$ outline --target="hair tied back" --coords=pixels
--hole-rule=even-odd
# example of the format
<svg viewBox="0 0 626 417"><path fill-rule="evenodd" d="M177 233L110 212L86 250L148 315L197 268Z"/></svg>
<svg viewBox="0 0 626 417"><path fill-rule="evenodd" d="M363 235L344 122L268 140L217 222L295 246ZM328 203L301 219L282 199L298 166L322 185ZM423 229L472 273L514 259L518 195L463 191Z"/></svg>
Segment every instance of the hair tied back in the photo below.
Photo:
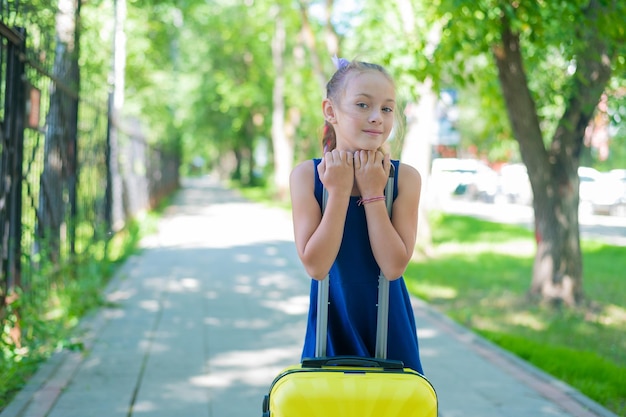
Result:
<svg viewBox="0 0 626 417"><path fill-rule="evenodd" d="M337 70L340 70L345 67L349 65L349 63L351 62L344 58L338 58L336 54L332 57L332 60Z"/></svg>

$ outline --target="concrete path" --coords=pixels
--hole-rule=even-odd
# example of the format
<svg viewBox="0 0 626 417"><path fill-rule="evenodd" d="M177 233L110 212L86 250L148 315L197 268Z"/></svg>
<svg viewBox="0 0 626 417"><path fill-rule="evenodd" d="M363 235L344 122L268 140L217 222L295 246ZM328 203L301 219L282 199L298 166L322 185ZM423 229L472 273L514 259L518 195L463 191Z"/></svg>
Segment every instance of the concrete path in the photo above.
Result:
<svg viewBox="0 0 626 417"><path fill-rule="evenodd" d="M110 308L102 309L83 322L85 352L60 352L44 365L26 387L0 415L8 417L260 417L262 400L276 374L285 367L299 361L308 304L309 280L300 264L294 247L290 212L247 202L209 178L188 180L159 224L158 233L142 241L143 250L124 265L106 290ZM454 323L416 299L414 303L423 362L427 376L438 392L440 417L576 417L616 417L578 392L517 359Z"/></svg>

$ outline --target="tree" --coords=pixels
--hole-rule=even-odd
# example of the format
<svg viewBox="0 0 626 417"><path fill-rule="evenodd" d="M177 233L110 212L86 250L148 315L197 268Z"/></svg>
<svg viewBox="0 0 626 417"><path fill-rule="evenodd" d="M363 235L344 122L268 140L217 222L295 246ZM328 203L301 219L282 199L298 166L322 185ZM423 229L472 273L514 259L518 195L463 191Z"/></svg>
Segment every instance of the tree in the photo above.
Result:
<svg viewBox="0 0 626 417"><path fill-rule="evenodd" d="M45 145L44 168L41 176L40 209L38 232L48 244L48 256L54 261L58 261L60 253L62 223L66 220L64 194L67 193L71 205L71 209L75 211L76 181L76 148L78 109L79 73L78 59L79 55L79 32L77 22L80 15L80 2L73 0L60 0L56 18L56 42L54 68L55 83L51 94ZM69 225L71 232L74 225Z"/></svg>
<svg viewBox="0 0 626 417"><path fill-rule="evenodd" d="M123 113L140 119L151 142L161 143L176 135L181 137L184 164L190 165L194 157L200 156L207 162L206 167L224 178L235 179L245 185L272 178L279 195L284 192L292 162L319 154L319 131L323 122L319 108L325 82L332 68L330 53L315 45L324 45L324 27L329 24L328 11L332 9L332 1L324 1L325 17L310 13L310 9L319 5L318 1L300 0L296 3L260 0L240 2L191 0L187 2L151 0L140 4L130 4L128 12L128 57L126 69L126 96ZM267 166L257 166L255 155L259 149L267 151ZM278 22L284 27L284 45L275 42ZM170 52L174 39L177 43L176 61ZM326 34L334 34L333 27L326 29ZM172 62L178 62L177 68L172 67Z"/></svg>
<svg viewBox="0 0 626 417"><path fill-rule="evenodd" d="M285 74L286 70L284 62L284 58L286 39L286 32L284 20L281 10L281 6L277 5L274 9L275 27L274 35L272 41L272 60L275 72L273 91L272 132L272 142L274 151L275 183L278 189L278 194L281 199L288 193L289 173L291 170L293 158L293 146L290 145L285 130Z"/></svg>
<svg viewBox="0 0 626 417"><path fill-rule="evenodd" d="M461 40L459 34L452 34L452 27L456 30L471 29L476 38L482 37L482 52L490 51L493 57L513 134L519 145L521 156L527 167L534 196L535 228L537 247L530 292L546 300L575 305L583 301L582 262L578 216L579 192L578 170L585 132L602 94L610 79L624 36L619 23L614 17L623 14L624 4L616 1L592 1L522 2L488 1L467 4L459 9L444 1L441 10L453 11L453 17L446 22L441 44L451 41L470 49L472 39ZM561 103L561 114L551 120L544 115L549 114L546 110L558 99ZM537 71L542 67L552 67L546 78ZM549 95L542 95L542 91L550 91ZM557 57L556 65L551 57Z"/></svg>
<svg viewBox="0 0 626 417"><path fill-rule="evenodd" d="M179 119L176 124L183 137L184 160L188 162L195 156L201 156L207 160L209 168L224 178L235 179L244 185L255 183L261 173L254 157L256 148L269 143L272 128L273 92L276 70L272 61L272 40L274 35L275 23L272 7L276 6L275 2L263 1L249 2L216 2L190 1L181 8L185 24L180 27L181 47L179 82L172 93L179 97L177 101L177 112ZM289 33L291 20L288 8L282 8L281 16ZM289 59L291 37L287 36L284 59ZM285 83L292 67L291 62L286 62ZM268 150L268 160L272 160L274 149L270 146ZM289 111L287 107L284 112L288 120ZM284 128L282 121L276 123L280 128ZM151 87L156 90L160 87L155 83Z"/></svg>
<svg viewBox="0 0 626 417"><path fill-rule="evenodd" d="M619 76L624 67L624 47L625 33L620 18L626 11L626 2L614 0L579 0L543 1L487 0L473 1L443 0L436 2L411 1L416 14L414 37L406 36L407 31L391 24L394 15L396 22L407 22L401 16L408 3L404 0L391 3L384 7L377 5L375 14L367 7L362 27L368 27L375 33L386 33L387 37L377 55L399 75L400 85L412 77L415 85L432 76L435 89L451 85L462 89L469 85L479 85L483 97L494 97L493 80L498 80L500 94L510 125L510 132L519 145L520 156L527 167L534 195L535 224L537 247L530 292L542 299L574 305L583 301L582 268L578 218L579 188L578 169L587 126L613 74ZM439 31L439 39L431 59L427 59L428 32ZM490 99L491 107L482 106L482 116L491 119L502 111L492 103L498 103L498 99ZM362 48L373 47L381 40L368 38L359 40Z"/></svg>
<svg viewBox="0 0 626 417"><path fill-rule="evenodd" d="M123 183L119 166L121 121L125 95L125 78L127 38L125 31L125 25L127 14L127 7L126 0L114 0L114 6L113 45L111 58L111 89L109 97L109 118L108 122L109 132L108 136L107 173L107 207L108 227L114 231L119 231L124 225L125 217L123 203Z"/></svg>

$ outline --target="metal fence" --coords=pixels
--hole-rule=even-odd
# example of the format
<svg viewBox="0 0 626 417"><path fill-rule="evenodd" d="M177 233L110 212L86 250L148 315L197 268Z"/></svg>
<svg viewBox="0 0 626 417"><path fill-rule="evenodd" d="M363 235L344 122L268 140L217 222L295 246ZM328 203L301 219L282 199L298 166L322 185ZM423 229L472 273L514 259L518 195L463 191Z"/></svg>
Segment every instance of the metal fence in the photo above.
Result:
<svg viewBox="0 0 626 417"><path fill-rule="evenodd" d="M55 279L74 279L71 269L77 258L102 257L112 234L139 212L150 208L178 187L179 156L174 152L165 152L149 144L137 133L113 124L109 112L109 87L91 82L89 78L79 75L78 58L67 55L59 43L54 23L54 13L48 22L42 16L47 16L16 1L0 0L0 274L0 330L5 326L7 306L11 303L13 294L20 293L23 300L35 292L46 292ZM62 268L70 274L54 274Z"/></svg>

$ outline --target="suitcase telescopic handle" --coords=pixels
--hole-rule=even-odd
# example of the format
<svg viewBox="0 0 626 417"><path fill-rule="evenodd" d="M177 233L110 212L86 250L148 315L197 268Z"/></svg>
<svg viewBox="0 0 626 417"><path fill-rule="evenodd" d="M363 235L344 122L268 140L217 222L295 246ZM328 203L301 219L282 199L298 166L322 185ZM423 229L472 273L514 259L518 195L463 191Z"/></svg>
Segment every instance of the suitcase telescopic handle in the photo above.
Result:
<svg viewBox="0 0 626 417"><path fill-rule="evenodd" d="M377 325L376 338L375 357L381 359L387 359L388 320L389 312L389 282L381 270L379 276L378 300L377 309ZM316 341L315 356L319 358L327 356L327 349L328 316L329 294L329 276L324 279L318 282L317 313L316 334ZM390 217L392 212L395 171L395 166L391 164L390 170L385 192L387 212ZM324 213L328 197L328 191L323 187L322 204L322 214Z"/></svg>
<svg viewBox="0 0 626 417"><path fill-rule="evenodd" d="M369 358L354 356L339 356L335 357L304 358L302 361L302 368L320 368L324 366L344 366L353 367L376 368L381 368L388 370L398 369L399 370L404 369L404 365L402 361L377 358Z"/></svg>

